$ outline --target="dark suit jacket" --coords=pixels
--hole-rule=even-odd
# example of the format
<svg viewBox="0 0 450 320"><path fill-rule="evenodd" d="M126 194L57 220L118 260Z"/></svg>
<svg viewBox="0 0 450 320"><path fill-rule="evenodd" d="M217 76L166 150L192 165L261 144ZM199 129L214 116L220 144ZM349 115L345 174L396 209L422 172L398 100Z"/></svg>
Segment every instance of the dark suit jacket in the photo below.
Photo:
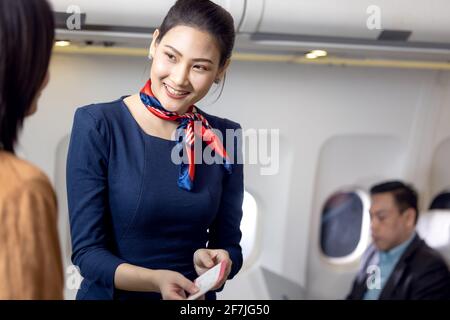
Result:
<svg viewBox="0 0 450 320"><path fill-rule="evenodd" d="M445 262L439 253L429 247L420 237L416 235L399 260L382 290L379 297L380 300L418 300L422 299L435 300L450 299L450 272ZM359 300L363 298L367 288L366 283L368 275L366 271L368 266L376 263L377 250L372 244L366 252L366 261L362 264L363 268L359 272L354 281L352 289L347 298L351 300Z"/></svg>

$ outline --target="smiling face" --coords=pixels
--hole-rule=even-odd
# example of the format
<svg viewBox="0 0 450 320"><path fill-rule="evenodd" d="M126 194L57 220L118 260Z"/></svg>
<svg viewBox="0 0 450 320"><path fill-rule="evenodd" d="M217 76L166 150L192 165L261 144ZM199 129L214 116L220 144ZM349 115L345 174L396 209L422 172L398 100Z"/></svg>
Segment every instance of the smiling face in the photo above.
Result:
<svg viewBox="0 0 450 320"><path fill-rule="evenodd" d="M229 63L228 60L224 67L219 67L220 58L220 52L216 41L213 36L208 33L192 27L179 25L169 30L162 39L159 39L159 30L155 31L150 50L153 60L150 77L152 83L151 88L155 96L161 103L166 110L177 112L181 114L185 113L191 105L195 104L206 95L215 80L222 77Z"/></svg>
<svg viewBox="0 0 450 320"><path fill-rule="evenodd" d="M372 236L374 243L378 250L387 251L397 246L407 240L412 234L415 228L415 209L411 208L407 209L403 212L400 211L395 201L393 194L389 192L372 195L370 212Z"/></svg>

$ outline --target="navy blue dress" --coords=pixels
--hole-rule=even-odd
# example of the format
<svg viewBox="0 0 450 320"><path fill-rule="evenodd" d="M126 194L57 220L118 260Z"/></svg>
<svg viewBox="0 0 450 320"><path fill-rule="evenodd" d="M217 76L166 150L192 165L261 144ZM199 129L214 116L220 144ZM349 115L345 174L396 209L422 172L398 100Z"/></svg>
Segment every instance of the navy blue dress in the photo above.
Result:
<svg viewBox="0 0 450 320"><path fill-rule="evenodd" d="M200 248L218 248L227 250L233 263L229 279L235 276L242 266L242 252L239 243L241 238L240 223L242 216L243 184L243 164L234 164L231 176L220 164L196 164L194 190L186 191L177 186L179 167L171 161L171 152L177 142L149 135L140 128L123 101L123 97L115 101L82 107L76 110L71 136L67 162L67 186L72 245L72 262L80 268L83 279L76 299L161 299L161 294L124 291L114 288L114 273L119 264L126 263L152 269L165 269L177 271L193 281L197 277L193 264L193 253ZM212 127L222 131L226 147L226 129L239 129L240 125L229 120L212 116L198 110L208 121ZM243 151L234 137L235 159ZM215 292L209 292L206 299L215 299Z"/></svg>

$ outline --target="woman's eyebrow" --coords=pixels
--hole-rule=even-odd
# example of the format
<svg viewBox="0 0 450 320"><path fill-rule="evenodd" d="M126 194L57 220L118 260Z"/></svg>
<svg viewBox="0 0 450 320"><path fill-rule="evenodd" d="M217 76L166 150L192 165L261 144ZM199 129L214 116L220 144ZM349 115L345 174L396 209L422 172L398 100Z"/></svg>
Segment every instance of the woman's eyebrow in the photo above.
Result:
<svg viewBox="0 0 450 320"><path fill-rule="evenodd" d="M210 59L202 58L194 58L196 59L192 59L192 61L197 62L207 62L211 64L213 64L213 63ZM169 48L175 52L177 54L182 57L183 55L178 50L173 47L169 45L165 45L165 47Z"/></svg>

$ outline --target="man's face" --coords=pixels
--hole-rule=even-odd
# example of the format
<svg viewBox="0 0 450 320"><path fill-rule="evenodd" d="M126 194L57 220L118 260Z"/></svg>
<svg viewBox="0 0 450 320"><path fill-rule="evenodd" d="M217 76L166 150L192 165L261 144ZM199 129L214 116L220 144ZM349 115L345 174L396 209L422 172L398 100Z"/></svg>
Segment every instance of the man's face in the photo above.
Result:
<svg viewBox="0 0 450 320"><path fill-rule="evenodd" d="M387 251L397 246L408 239L411 235L415 227L414 219L415 219L415 209L408 209L401 213L396 203L392 193L387 192L373 195L372 194L371 201L370 215L371 219L371 230L374 243L378 250Z"/></svg>

